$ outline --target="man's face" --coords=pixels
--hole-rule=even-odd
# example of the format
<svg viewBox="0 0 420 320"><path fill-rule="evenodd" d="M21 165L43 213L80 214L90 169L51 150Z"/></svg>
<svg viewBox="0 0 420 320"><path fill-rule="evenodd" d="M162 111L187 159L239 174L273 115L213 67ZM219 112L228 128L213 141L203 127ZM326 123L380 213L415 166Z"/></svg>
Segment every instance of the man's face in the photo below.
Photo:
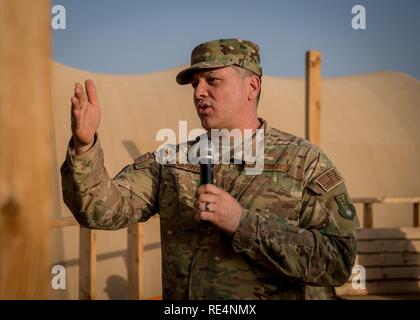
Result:
<svg viewBox="0 0 420 320"><path fill-rule="evenodd" d="M208 130L213 129L221 129L225 128L230 130L237 127L244 113L249 111L245 107L248 101L248 96L247 83L241 77L237 70L230 66L221 68L209 69L198 71L193 75L193 79L191 83L194 89L194 103L203 128Z"/></svg>

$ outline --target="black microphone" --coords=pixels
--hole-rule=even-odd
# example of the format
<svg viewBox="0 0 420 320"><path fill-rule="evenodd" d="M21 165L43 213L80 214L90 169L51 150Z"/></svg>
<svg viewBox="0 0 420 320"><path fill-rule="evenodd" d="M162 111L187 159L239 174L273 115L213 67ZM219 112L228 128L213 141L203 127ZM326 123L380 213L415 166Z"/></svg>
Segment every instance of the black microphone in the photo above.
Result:
<svg viewBox="0 0 420 320"><path fill-rule="evenodd" d="M213 184L213 178L214 156L214 149L212 144L210 140L205 140L203 144L200 145L200 151L199 149L200 157L199 155L200 171L200 185L211 184Z"/></svg>

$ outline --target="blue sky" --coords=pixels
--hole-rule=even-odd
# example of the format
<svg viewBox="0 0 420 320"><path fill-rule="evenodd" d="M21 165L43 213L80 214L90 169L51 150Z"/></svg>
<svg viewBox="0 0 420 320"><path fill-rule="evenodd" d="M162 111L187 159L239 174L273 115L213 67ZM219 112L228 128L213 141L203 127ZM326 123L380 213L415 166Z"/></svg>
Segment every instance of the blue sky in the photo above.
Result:
<svg viewBox="0 0 420 320"><path fill-rule="evenodd" d="M237 37L254 41L261 47L262 66L265 74L277 76L304 76L304 52L309 49L321 50L323 57L323 76L341 76L383 70L402 71L420 79L420 0L414 0L292 0L262 0L258 1L238 0L213 1L169 0L54 0L52 5L61 4L66 8L66 30L53 30L53 60L72 66L97 72L125 74L139 74L164 70L188 63L192 48L199 43L212 39ZM353 16L350 9L358 3L366 7L367 30L352 30L351 23Z"/></svg>

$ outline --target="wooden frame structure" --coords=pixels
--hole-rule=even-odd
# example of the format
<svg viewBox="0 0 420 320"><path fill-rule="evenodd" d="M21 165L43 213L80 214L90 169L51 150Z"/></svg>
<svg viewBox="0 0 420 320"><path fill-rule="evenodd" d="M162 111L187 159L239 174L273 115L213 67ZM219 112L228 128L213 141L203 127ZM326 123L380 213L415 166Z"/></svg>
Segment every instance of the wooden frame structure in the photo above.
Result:
<svg viewBox="0 0 420 320"><path fill-rule="evenodd" d="M50 228L61 228L71 226L79 226L79 299L82 300L92 300L96 298L96 234L97 230L88 229L79 225L75 218L71 217L55 218L50 219ZM143 225L140 223L129 226L127 229L127 261L128 298L134 300L140 300L144 299L144 248Z"/></svg>

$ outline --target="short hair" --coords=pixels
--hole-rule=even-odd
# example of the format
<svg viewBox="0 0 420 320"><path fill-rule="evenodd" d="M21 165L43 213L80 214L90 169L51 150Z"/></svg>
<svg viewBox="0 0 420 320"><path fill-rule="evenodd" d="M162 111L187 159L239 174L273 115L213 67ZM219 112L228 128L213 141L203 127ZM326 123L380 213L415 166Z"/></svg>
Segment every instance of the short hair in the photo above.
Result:
<svg viewBox="0 0 420 320"><path fill-rule="evenodd" d="M252 76L257 76L260 80L260 84L261 82L261 77L255 73L247 69L240 67L236 65L233 65L234 68L238 73L241 78L242 79ZM261 86L258 94L257 97L257 106L258 104L260 99L261 91Z"/></svg>

